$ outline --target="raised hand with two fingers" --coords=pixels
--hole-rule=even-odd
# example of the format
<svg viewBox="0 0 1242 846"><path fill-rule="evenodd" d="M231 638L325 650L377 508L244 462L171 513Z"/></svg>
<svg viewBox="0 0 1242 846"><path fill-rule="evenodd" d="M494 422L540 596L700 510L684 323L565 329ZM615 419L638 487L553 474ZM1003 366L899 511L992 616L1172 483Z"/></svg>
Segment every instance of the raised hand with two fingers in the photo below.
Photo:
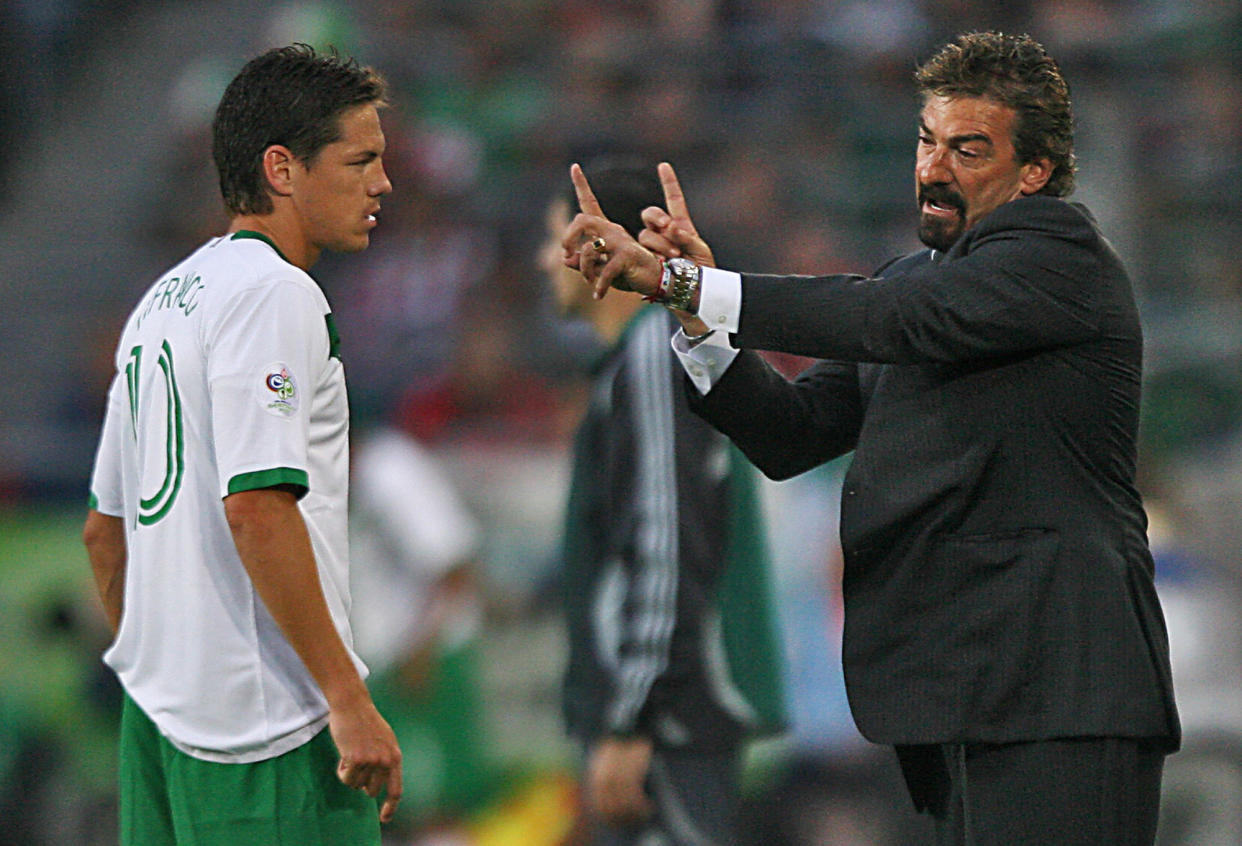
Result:
<svg viewBox="0 0 1242 846"><path fill-rule="evenodd" d="M641 216L646 227L639 237L640 243L648 249L665 258L684 257L701 266L715 267L715 262L711 250L699 234L691 218L684 195L672 165L662 161L657 168L665 199L666 210L653 206L644 210Z"/></svg>

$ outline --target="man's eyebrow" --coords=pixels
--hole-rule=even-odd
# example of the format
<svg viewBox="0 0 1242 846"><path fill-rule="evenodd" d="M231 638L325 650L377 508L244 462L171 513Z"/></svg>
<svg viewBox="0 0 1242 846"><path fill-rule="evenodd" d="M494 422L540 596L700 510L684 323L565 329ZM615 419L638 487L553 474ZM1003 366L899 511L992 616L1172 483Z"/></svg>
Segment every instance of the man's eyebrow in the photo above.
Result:
<svg viewBox="0 0 1242 846"><path fill-rule="evenodd" d="M984 133L969 133L950 137L949 143L954 146L960 146L964 144L977 141L992 145L992 138L988 135Z"/></svg>
<svg viewBox="0 0 1242 846"><path fill-rule="evenodd" d="M968 133L949 137L948 141L951 146L960 146L964 144L977 141L992 145L993 141L991 137L984 133ZM920 132L927 135L935 135L924 122L920 122L919 127Z"/></svg>

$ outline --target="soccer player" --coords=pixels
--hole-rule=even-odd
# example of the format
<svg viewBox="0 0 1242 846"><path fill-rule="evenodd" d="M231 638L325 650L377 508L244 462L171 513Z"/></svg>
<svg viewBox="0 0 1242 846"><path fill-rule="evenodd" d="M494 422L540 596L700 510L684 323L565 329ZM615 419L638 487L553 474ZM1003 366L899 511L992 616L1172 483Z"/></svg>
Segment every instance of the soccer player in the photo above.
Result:
<svg viewBox="0 0 1242 846"><path fill-rule="evenodd" d="M338 341L328 303L308 271L324 249L353 252L367 248L382 196L392 190L382 163L385 141L379 118L386 87L379 74L350 60L297 45L268 51L249 62L225 90L213 124L214 157L231 225L153 283L129 317L121 337L92 482L84 539L106 614L117 636L104 657L125 687L119 773L122 844L379 844L379 821L391 819L401 794L401 756L393 733L374 706L363 681L366 670L351 648L346 521L348 410Z"/></svg>

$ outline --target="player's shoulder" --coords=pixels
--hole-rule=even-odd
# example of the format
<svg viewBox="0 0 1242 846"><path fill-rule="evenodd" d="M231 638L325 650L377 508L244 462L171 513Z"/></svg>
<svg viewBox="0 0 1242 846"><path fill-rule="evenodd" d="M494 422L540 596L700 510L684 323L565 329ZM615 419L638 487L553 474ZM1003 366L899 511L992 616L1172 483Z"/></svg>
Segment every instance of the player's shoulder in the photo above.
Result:
<svg viewBox="0 0 1242 846"><path fill-rule="evenodd" d="M323 292L307 272L287 261L271 241L255 234L243 232L214 237L172 270L172 274L185 278L195 278L205 291L202 298L207 315L237 312L239 302L252 302L256 307L262 302L278 301L283 309L300 302L307 312L326 314L330 309Z"/></svg>
<svg viewBox="0 0 1242 846"><path fill-rule="evenodd" d="M220 284L231 284L235 289L284 282L319 292L318 286L307 272L288 261L276 246L267 238L248 232L235 232L210 241L200 252L200 263L220 278Z"/></svg>

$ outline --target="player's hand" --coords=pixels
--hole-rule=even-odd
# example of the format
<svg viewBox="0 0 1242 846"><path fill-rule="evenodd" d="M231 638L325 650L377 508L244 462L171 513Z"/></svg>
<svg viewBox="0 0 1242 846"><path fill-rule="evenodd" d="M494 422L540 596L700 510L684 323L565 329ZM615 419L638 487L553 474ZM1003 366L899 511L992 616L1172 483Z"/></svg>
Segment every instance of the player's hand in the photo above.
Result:
<svg viewBox="0 0 1242 846"><path fill-rule="evenodd" d="M652 803L645 791L645 784L651 761L652 743L649 738L604 738L593 747L588 767L587 801L589 810L611 825L628 826L642 822L652 814Z"/></svg>
<svg viewBox="0 0 1242 846"><path fill-rule="evenodd" d="M332 709L329 718L329 730L340 754L337 776L346 786L361 790L374 799L385 791L385 798L380 810L380 821L387 823L393 818L402 793L401 753L393 731L369 700L350 708Z"/></svg>
<svg viewBox="0 0 1242 846"><path fill-rule="evenodd" d="M682 256L701 266L715 267L715 262L711 250L699 234L691 218L684 195L672 165L666 162L658 164L658 174L663 190L667 210L652 206L643 211L642 218L646 228L639 235L639 242L645 247L660 256L667 258Z"/></svg>
<svg viewBox="0 0 1242 846"><path fill-rule="evenodd" d="M568 267L578 270L592 287L596 299L602 298L610 287L650 295L658 290L662 269L660 259L637 242L623 227L607 220L580 166L573 164L570 173L581 211L571 222L562 241L564 263Z"/></svg>

